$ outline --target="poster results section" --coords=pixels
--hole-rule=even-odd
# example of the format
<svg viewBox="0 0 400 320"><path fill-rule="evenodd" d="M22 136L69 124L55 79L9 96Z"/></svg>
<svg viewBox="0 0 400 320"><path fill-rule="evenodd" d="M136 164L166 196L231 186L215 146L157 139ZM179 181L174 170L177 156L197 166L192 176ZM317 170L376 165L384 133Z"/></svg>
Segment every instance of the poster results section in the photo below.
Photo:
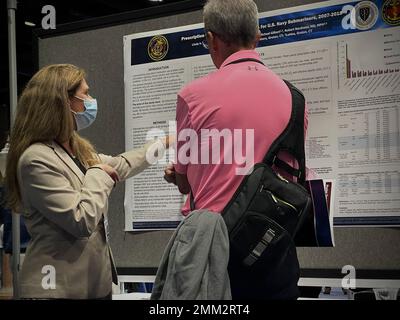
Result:
<svg viewBox="0 0 400 320"><path fill-rule="evenodd" d="M316 172L319 178L329 181L329 188L334 196L330 210L334 217L335 225L400 225L399 132L400 84L400 20L395 13L400 9L397 2L389 0L371 1L330 1L260 14L260 29L262 36L257 49L264 63L276 73L302 90L306 98L309 112L309 125L306 144L307 165ZM164 130L175 117L176 94L185 83L215 70L204 44L204 30L202 24L194 25L128 36L124 37L126 113L126 147L144 143L147 130L156 128ZM181 219L179 211L184 199L175 189L162 181L163 164L159 164L127 182L126 195L126 230L172 227Z"/></svg>
<svg viewBox="0 0 400 320"><path fill-rule="evenodd" d="M338 117L338 209L336 217L336 224L346 224L350 222L366 225L399 225L400 199L400 138L399 134L400 108L400 28L396 27L363 34L349 42L345 37L337 41L338 51L338 93L336 102Z"/></svg>
<svg viewBox="0 0 400 320"><path fill-rule="evenodd" d="M332 180L335 195L333 211L335 225L400 226L400 160L399 155L400 69L400 18L393 13L400 8L399 2L389 1L326 2L319 8L307 6L308 10L298 11L294 8L262 16L260 20L260 27L263 37L258 48L265 64L283 78L288 80L304 92L309 112L309 125L306 144L307 165L325 180Z"/></svg>

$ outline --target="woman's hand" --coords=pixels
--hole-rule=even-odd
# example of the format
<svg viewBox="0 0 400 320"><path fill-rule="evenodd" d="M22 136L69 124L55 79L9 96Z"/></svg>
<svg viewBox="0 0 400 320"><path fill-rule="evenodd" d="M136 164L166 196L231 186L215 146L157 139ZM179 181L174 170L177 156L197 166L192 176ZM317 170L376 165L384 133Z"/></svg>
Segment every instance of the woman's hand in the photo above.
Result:
<svg viewBox="0 0 400 320"><path fill-rule="evenodd" d="M176 185L176 182L175 169L173 165L174 164L168 164L164 171L165 175L164 174L164 178L168 183L172 183Z"/></svg>
<svg viewBox="0 0 400 320"><path fill-rule="evenodd" d="M103 170L113 179L115 183L119 181L119 177L117 171L112 167L106 164L102 164L104 163L95 165L95 167L97 167Z"/></svg>
<svg viewBox="0 0 400 320"><path fill-rule="evenodd" d="M167 149L174 144L175 140L175 136L173 135L168 135L162 138L161 139L166 149Z"/></svg>

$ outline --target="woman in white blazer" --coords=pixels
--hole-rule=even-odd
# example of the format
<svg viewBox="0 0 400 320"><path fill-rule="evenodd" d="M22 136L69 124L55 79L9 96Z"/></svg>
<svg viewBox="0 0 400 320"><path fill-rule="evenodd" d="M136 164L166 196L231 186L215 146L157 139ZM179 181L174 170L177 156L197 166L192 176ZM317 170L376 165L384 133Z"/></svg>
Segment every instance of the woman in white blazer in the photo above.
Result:
<svg viewBox="0 0 400 320"><path fill-rule="evenodd" d="M20 274L20 294L22 298L40 298L85 299L110 298L111 294L112 281L116 282L116 274L111 251L108 243L106 226L109 196L115 184L142 171L150 165L147 159L154 159L154 151L160 156L168 145L168 139L151 141L141 148L126 152L116 157L97 154L90 142L80 137L77 131L88 126L94 121L97 111L97 101L90 97L84 71L76 66L64 64L46 66L36 73L27 85L19 99L15 124L12 131L7 162L6 178L9 203L12 209L24 215L27 228L32 238L28 246Z"/></svg>

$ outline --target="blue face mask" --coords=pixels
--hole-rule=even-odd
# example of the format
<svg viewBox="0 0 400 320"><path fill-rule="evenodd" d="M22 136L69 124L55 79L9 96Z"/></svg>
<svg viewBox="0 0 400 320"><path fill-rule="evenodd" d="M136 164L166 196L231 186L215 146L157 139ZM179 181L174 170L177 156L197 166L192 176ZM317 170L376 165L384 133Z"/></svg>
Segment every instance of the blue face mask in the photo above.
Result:
<svg viewBox="0 0 400 320"><path fill-rule="evenodd" d="M82 112L76 112L72 110L70 111L74 114L75 122L76 120L77 131L79 131L90 126L95 120L97 115L97 100L95 99L83 99L79 97L75 96L77 98L83 101L84 103L85 110Z"/></svg>

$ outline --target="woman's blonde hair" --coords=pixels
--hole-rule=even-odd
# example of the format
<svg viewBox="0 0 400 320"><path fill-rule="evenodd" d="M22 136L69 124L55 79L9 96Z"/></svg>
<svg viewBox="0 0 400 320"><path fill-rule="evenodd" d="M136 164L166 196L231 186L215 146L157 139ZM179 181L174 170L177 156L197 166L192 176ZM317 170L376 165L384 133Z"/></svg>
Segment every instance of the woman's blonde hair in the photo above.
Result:
<svg viewBox="0 0 400 320"><path fill-rule="evenodd" d="M95 165L98 161L94 148L89 141L79 136L74 129L74 119L71 112L69 99L76 93L86 75L84 70L70 64L56 64L47 66L38 71L27 84L18 101L16 118L10 137L10 147L7 158L6 179L8 206L16 211L19 206L21 199L20 189L17 177L17 168L19 159L25 150L31 145L38 142L47 142L55 140L62 142L69 141L76 157L86 166Z"/></svg>

